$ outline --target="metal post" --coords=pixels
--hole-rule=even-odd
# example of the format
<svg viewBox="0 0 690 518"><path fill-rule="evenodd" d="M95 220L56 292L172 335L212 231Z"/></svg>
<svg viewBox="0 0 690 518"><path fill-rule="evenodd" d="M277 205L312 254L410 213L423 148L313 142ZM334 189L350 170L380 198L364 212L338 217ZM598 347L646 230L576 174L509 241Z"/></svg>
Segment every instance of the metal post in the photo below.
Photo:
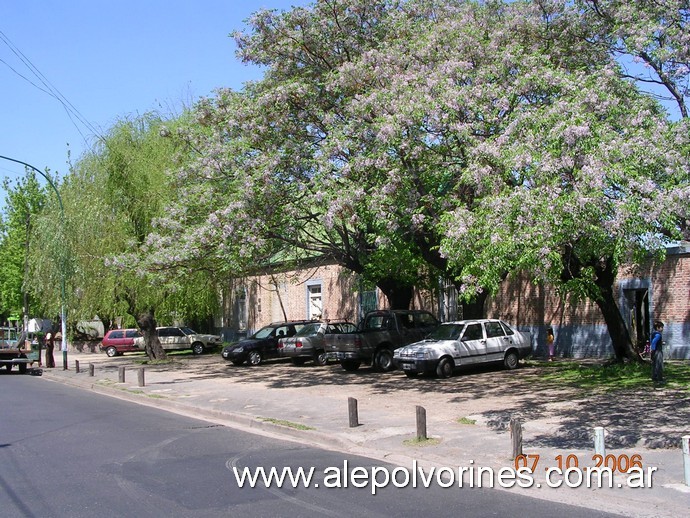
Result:
<svg viewBox="0 0 690 518"><path fill-rule="evenodd" d="M604 459L606 455L605 450L605 446L604 427L594 427L594 446L595 454L601 455Z"/></svg>
<svg viewBox="0 0 690 518"><path fill-rule="evenodd" d="M690 435L686 435L682 437L683 465L684 463L684 479L686 486L690 486Z"/></svg>

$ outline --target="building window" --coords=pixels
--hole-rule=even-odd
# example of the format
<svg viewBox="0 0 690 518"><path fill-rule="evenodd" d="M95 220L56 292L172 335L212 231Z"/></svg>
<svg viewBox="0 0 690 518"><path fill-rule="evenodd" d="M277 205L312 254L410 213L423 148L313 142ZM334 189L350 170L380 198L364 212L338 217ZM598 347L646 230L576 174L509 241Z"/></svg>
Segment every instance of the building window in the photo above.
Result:
<svg viewBox="0 0 690 518"><path fill-rule="evenodd" d="M238 320L238 330L247 330L247 299L246 288L242 288L237 291L237 297L236 301L237 307L237 311L236 312Z"/></svg>
<svg viewBox="0 0 690 518"><path fill-rule="evenodd" d="M372 284L362 282L360 284L359 307L359 318L361 321L368 312L378 309L378 304L376 286Z"/></svg>
<svg viewBox="0 0 690 518"><path fill-rule="evenodd" d="M440 287L441 296L440 299L440 305L441 321L446 322L455 321L461 319L461 309L458 304L458 295L457 290L453 284L453 283L447 280L442 280Z"/></svg>
<svg viewBox="0 0 690 518"><path fill-rule="evenodd" d="M307 315L309 319L317 320L323 318L323 307L322 288L321 284L307 285L308 295L308 308Z"/></svg>

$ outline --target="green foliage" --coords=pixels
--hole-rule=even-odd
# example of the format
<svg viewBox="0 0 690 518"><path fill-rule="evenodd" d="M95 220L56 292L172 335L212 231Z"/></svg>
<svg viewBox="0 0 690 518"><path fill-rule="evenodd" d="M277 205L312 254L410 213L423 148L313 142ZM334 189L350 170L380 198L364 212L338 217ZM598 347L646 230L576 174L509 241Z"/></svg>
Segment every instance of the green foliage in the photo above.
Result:
<svg viewBox="0 0 690 518"><path fill-rule="evenodd" d="M5 214L0 214L0 316L3 321L11 314L17 315L23 313L23 286L25 275L25 260L27 256L27 246L30 242L31 229L35 224L51 194L38 183L35 171L27 170L26 176L15 182L4 180L3 187L6 192ZM44 306L41 299L29 298L29 312L30 316L43 315Z"/></svg>
<svg viewBox="0 0 690 518"><path fill-rule="evenodd" d="M132 322L145 308L157 308L160 322L171 322L175 319L206 317L217 309L217 298L213 283L204 272L158 275L140 268L141 257L149 255L147 237L154 227L156 219L164 214L164 206L171 194L176 179L169 174L185 160L185 150L180 148L177 141L166 136L179 122L165 120L152 112L134 119L125 119L116 123L99 144L77 161L61 188L65 212L65 228L64 235L55 225L58 220L54 207L49 207L34 232L37 253L32 262L32 288L40 296L57 304L56 298L48 298L51 286L55 286L56 272L50 258L62 250L69 254L66 263L68 278L67 294L71 320L90 318L97 314L107 324L116 318L129 315Z"/></svg>

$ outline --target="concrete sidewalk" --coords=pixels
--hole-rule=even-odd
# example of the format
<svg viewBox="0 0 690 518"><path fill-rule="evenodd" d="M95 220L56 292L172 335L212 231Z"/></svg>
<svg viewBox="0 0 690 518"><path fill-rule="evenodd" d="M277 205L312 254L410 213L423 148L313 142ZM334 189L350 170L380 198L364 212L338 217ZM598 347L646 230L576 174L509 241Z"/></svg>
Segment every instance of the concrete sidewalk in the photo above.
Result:
<svg viewBox="0 0 690 518"><path fill-rule="evenodd" d="M516 388L532 379L519 371L483 372L464 380L408 380L400 373L344 373L337 364L321 368L308 365L297 367L285 362L271 362L258 367L236 367L223 361L218 354L198 357L176 356L171 364L145 366L145 387L138 386L138 369L145 358L138 354L109 358L100 353L69 353L69 370L63 370L61 359L56 357L58 368L44 369L43 380L61 382L108 395L221 424L338 451L361 455L411 469L414 461L425 469L486 467L495 470L514 466L510 434L505 429L506 415L519 415L523 408L539 408L538 413L523 422L524 451L530 464L539 456L534 487L505 489L515 493L630 516L687 516L690 505L690 488L684 484L683 456L679 445L683 429L665 431L678 436L678 448L646 448L644 439L631 448L607 448L606 454L624 462L638 454L645 471L654 467L652 488L627 488L625 475L614 474L614 488L595 489L546 486L546 467L557 467L569 457L569 465L593 466L593 431L583 427L568 434L569 440L560 440L569 412L576 404L569 394L552 391L541 407L525 388ZM426 408L429 440L425 445L416 444L416 405ZM357 398L360 426L349 428L348 397ZM498 382L510 388L509 397L488 385ZM125 383L119 383L119 367L125 368ZM655 423L640 423L640 427L654 428ZM94 377L89 376L89 363L94 365ZM76 373L76 360L82 372ZM554 473L552 481L562 480ZM628 411L640 414L636 408Z"/></svg>

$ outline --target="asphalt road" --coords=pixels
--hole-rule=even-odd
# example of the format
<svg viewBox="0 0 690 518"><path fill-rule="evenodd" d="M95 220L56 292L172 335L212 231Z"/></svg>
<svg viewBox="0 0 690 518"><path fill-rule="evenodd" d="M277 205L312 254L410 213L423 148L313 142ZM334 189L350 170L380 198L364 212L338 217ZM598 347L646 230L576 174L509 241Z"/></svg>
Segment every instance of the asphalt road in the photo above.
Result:
<svg viewBox="0 0 690 518"><path fill-rule="evenodd" d="M27 516L53 517L164 516L368 516L472 516L589 517L595 515L594 511L518 496L506 491L472 488L443 488L434 484L429 488L382 488L373 496L370 487L325 488L326 476L333 486L334 466L342 470L347 461L349 474L357 466L369 471L382 465L373 460L326 451L284 441L251 434L115 399L34 377L1 373L0 391L3 408L0 420L0 514L4 517ZM311 488L239 487L232 468L272 467L316 468Z"/></svg>

